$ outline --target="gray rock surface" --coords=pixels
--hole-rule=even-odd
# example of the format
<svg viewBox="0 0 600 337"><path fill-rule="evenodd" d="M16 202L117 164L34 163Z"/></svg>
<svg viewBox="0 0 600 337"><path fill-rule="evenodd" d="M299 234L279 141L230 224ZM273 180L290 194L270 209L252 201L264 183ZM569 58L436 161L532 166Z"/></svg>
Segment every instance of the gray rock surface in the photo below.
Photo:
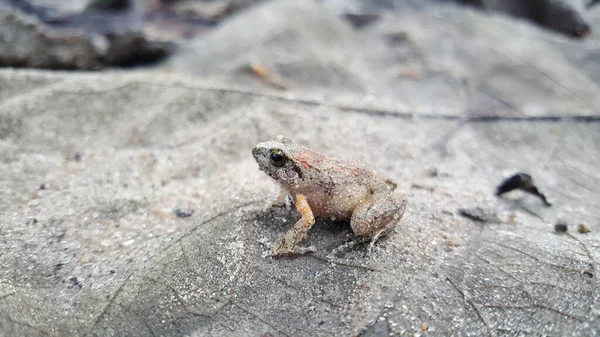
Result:
<svg viewBox="0 0 600 337"><path fill-rule="evenodd" d="M142 72L64 73L0 69L0 266L0 336L334 336L539 336L600 336L600 295L598 277L600 254L600 179L597 168L600 157L600 106L594 45L542 31L536 26L453 6L431 6L383 16L379 22L359 31L315 3L280 2L266 4L236 16L163 67ZM347 224L319 221L306 240L318 249L315 255L274 259L266 256L270 246L297 218L295 211L265 207L278 188L257 166L249 152L254 144L281 133L332 156L358 160L399 181L398 193L406 194L410 206L396 231L378 244L374 255L366 256L366 245L343 245L353 238ZM498 199L492 195L500 180L519 171L530 173L554 206L547 208L536 198L517 191ZM289 88L283 91L239 68L253 62L264 66ZM496 216L501 223L480 223L461 216L458 210L478 207ZM567 234L555 234L553 224L562 218L571 226ZM581 235L574 228L585 222L593 232ZM178 209L192 210L192 216L181 218L174 213Z"/></svg>

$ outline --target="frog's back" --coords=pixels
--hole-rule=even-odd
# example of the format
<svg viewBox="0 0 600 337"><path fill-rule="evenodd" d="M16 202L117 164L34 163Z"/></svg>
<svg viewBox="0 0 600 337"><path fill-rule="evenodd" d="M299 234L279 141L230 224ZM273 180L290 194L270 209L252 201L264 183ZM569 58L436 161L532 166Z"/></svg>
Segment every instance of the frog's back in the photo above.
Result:
<svg viewBox="0 0 600 337"><path fill-rule="evenodd" d="M373 189L377 192L389 189L395 189L395 183L389 178L373 172L360 162L352 160L342 160L325 156L311 149L304 147L297 147L291 157L297 167L298 171L302 173L302 186L308 188L312 187L332 190L340 188L344 188L349 185L358 185Z"/></svg>

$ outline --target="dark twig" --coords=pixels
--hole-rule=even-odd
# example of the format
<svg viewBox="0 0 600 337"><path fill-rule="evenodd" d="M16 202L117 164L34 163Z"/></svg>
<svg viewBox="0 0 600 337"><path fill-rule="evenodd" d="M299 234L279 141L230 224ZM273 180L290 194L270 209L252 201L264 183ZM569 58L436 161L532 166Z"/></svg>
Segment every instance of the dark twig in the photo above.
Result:
<svg viewBox="0 0 600 337"><path fill-rule="evenodd" d="M466 297L464 293L455 283L450 277L446 277L446 278L451 285L456 289L465 301L471 306L478 316L486 328L489 335L489 336L494 337L494 335L488 322L484 315L482 314L478 308L470 299Z"/></svg>
<svg viewBox="0 0 600 337"><path fill-rule="evenodd" d="M126 307L122 304L121 303L117 303L117 305L123 309L124 311L128 311L132 313L140 320L141 320L148 330L149 330L151 335L153 336L157 336L154 330L151 325L147 322L145 318L136 311L128 307Z"/></svg>
<svg viewBox="0 0 600 337"><path fill-rule="evenodd" d="M93 325L92 325L91 329L93 329L97 326L100 321L108 312L108 311L112 306L115 302L117 298L120 294L124 287L128 282L132 275L131 273L122 283L111 298L103 309L102 311L95 320Z"/></svg>
<svg viewBox="0 0 600 337"><path fill-rule="evenodd" d="M380 270L371 267L355 264L329 259L324 257L312 254L308 254L303 256L306 256L311 257L324 262L332 263L337 265L366 270L371 271L378 271Z"/></svg>
<svg viewBox="0 0 600 337"><path fill-rule="evenodd" d="M531 176L528 174L520 172L502 181L500 185L497 188L495 192L496 196L500 196L511 191L518 189L536 196L541 199L545 206L551 206L551 203L547 201L547 199L544 194L541 193L535 185Z"/></svg>
<svg viewBox="0 0 600 337"><path fill-rule="evenodd" d="M130 86L141 85L157 86L168 88L175 88L199 91L204 92L216 92L243 95L281 101L303 104L308 106L327 107L341 111L355 112L373 116L390 117L410 119L416 118L446 120L454 120L470 122L524 121L539 122L554 122L571 121L588 123L593 122L600 123L600 114L595 113L585 114L573 114L569 115L559 114L553 114L534 116L525 116L481 115L455 115L444 113L416 113L408 111L402 111L379 109L372 109L359 107L335 106L329 104L318 100L293 98L259 93L245 90L195 86L178 83L168 84L147 82L133 81L123 85L104 90L68 91L57 89L52 91L70 94L87 94L94 95L101 92L106 92L120 90Z"/></svg>
<svg viewBox="0 0 600 337"><path fill-rule="evenodd" d="M239 305L233 302L232 301L232 305L237 308L254 317L261 322L267 325L278 332L279 333L285 336L290 337L290 335L282 331L276 327L271 323L267 321L263 318L247 309L246 309Z"/></svg>
<svg viewBox="0 0 600 337"><path fill-rule="evenodd" d="M533 255L516 248L501 243L497 243L499 246L515 251L531 258L538 262L542 263L551 267L552 267L565 270L571 272L575 272L581 274L587 274L591 273L589 271L581 270L576 268L568 267L551 263L544 261L541 260L537 257ZM511 265L522 266L522 264L518 264L514 263L516 264L502 264L505 265Z"/></svg>
<svg viewBox="0 0 600 337"><path fill-rule="evenodd" d="M187 312L195 316L207 318L211 318L211 314L205 314L194 310L189 308L184 300L176 289L170 285L164 282L161 282L153 278L145 276L141 276L139 277L149 281L154 282L169 289L175 296L177 300ZM222 305L226 305L228 303L226 303Z"/></svg>
<svg viewBox="0 0 600 337"><path fill-rule="evenodd" d="M569 233L567 233L567 236L573 239L579 243L582 247L587 256L590 261L589 263L588 263L591 269L593 275L594 273L595 275L595 267L594 262L595 262L591 254L591 253L585 244L580 240L576 237L572 235Z"/></svg>

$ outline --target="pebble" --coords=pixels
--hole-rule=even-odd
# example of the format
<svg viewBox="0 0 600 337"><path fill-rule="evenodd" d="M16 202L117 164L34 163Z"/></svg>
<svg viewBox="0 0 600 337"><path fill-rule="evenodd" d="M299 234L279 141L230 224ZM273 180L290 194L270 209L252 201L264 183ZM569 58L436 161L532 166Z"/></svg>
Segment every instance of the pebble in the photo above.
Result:
<svg viewBox="0 0 600 337"><path fill-rule="evenodd" d="M591 228L585 224L582 223L578 225L578 232L584 234L589 233L591 232Z"/></svg>
<svg viewBox="0 0 600 337"><path fill-rule="evenodd" d="M174 211L176 216L182 218L188 217L192 216L193 212L191 210L184 208L179 208L181 209L177 209Z"/></svg>
<svg viewBox="0 0 600 337"><path fill-rule="evenodd" d="M554 226L554 230L558 233L566 233L568 230L568 225L565 221L559 220Z"/></svg>

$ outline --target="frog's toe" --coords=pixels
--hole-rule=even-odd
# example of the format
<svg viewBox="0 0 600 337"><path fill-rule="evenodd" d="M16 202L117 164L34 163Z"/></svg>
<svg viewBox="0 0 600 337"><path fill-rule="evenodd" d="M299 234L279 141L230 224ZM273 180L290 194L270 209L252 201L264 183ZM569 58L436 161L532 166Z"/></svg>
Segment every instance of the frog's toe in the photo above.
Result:
<svg viewBox="0 0 600 337"><path fill-rule="evenodd" d="M294 253L300 255L302 255L316 252L317 251L315 247L313 246L310 246L306 247L298 247L296 248Z"/></svg>
<svg viewBox="0 0 600 337"><path fill-rule="evenodd" d="M383 236L386 235L389 230L385 229L381 229L372 237L368 247L367 250L367 255L371 255L373 252L374 251L376 242Z"/></svg>

